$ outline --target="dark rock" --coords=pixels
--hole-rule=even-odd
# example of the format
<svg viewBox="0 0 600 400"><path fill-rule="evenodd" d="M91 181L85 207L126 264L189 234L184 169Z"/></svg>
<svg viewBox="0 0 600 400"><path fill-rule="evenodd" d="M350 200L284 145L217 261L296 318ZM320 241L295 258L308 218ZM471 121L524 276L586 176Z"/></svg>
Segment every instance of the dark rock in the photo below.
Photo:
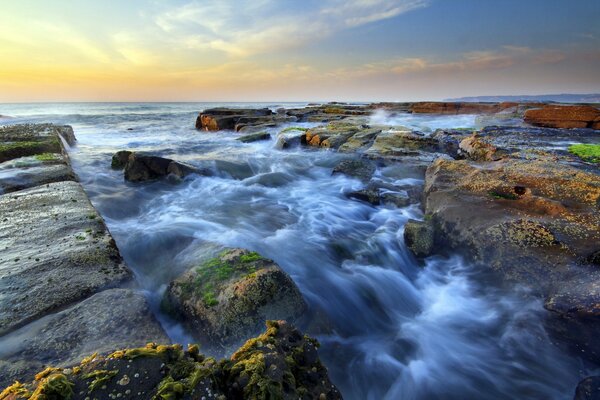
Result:
<svg viewBox="0 0 600 400"><path fill-rule="evenodd" d="M262 109L237 109L215 108L213 109L208 109L199 115L196 121L196 129L210 131L227 130L231 130L235 129L237 124L244 125L255 125L259 123L264 123L272 119L265 117L270 117L274 114L270 109L266 108Z"/></svg>
<svg viewBox="0 0 600 400"><path fill-rule="evenodd" d="M258 141L264 140L268 140L272 137L269 133L265 132L258 132L260 133L251 134L239 137L239 138L235 139L244 143L248 143Z"/></svg>
<svg viewBox="0 0 600 400"><path fill-rule="evenodd" d="M184 351L180 345L158 345L151 342L144 347L118 350L106 356L94 355L83 359L80 364L67 368L49 368L37 374L34 381L26 384L16 383L1 392L10 398L43 398L82 400L87 398L158 399L199 399L203 398L226 399L288 399L341 399L340 393L330 381L326 370L319 360L317 349L319 345L317 341L302 334L284 321L268 321L266 332L246 343L228 359L218 361L200 354L197 345L191 345Z"/></svg>
<svg viewBox="0 0 600 400"><path fill-rule="evenodd" d="M138 182L158 179L172 175L178 178L183 178L191 174L211 175L210 171L201 169L166 158L134 152L129 155L124 168L124 178L129 181L134 182Z"/></svg>
<svg viewBox="0 0 600 400"><path fill-rule="evenodd" d="M129 159L129 157L132 153L131 151L123 150L115 153L112 157L111 163L111 167L114 169L123 169L126 165Z"/></svg>
<svg viewBox="0 0 600 400"><path fill-rule="evenodd" d="M348 198L354 199L366 202L373 205L379 205L381 202L381 200L378 189L372 189L368 188L360 190L349 192L347 195Z"/></svg>
<svg viewBox="0 0 600 400"><path fill-rule="evenodd" d="M404 229L404 240L408 248L418 257L427 257L433 253L434 245L434 233L433 224L429 221L419 221L410 219L407 222Z"/></svg>
<svg viewBox="0 0 600 400"><path fill-rule="evenodd" d="M0 164L0 194L13 192L50 183L64 181L76 181L77 179L74 173L63 155L56 153L46 153L36 156L19 158Z"/></svg>
<svg viewBox="0 0 600 400"><path fill-rule="evenodd" d="M339 173L354 177L366 182L370 180L376 169L375 164L371 161L357 159L359 160L344 160L338 163L333 169L332 174L337 174Z"/></svg>
<svg viewBox="0 0 600 400"><path fill-rule="evenodd" d="M574 400L600 400L600 376L592 376L586 378L579 382L576 389Z"/></svg>
<svg viewBox="0 0 600 400"><path fill-rule="evenodd" d="M255 334L268 319L276 318L293 321L300 317L305 310L306 305L298 289L288 275L271 260L261 257L258 253L240 249L226 249L213 258L192 269L171 283L167 289L163 303L164 308L171 311L172 315L191 327L194 335L204 345L220 343L225 347L240 343Z"/></svg>
<svg viewBox="0 0 600 400"><path fill-rule="evenodd" d="M107 287L113 286L131 277L124 264L111 236L104 223L91 204L81 186L75 182L58 182L0 196L0 232L0 246L3 250L0 256L0 295L5 300L0 303L0 333L6 333L61 307L67 306Z"/></svg>
<svg viewBox="0 0 600 400"><path fill-rule="evenodd" d="M278 133L277 137L277 141L275 147L280 150L289 148L301 145L301 139L306 132L307 128L295 127L290 127L285 129Z"/></svg>

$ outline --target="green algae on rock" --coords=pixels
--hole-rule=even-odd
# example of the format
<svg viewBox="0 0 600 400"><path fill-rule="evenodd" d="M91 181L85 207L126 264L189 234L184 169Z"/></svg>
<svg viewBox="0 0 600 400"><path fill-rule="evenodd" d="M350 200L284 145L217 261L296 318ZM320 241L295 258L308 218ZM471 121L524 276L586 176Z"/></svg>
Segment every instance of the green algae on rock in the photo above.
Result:
<svg viewBox="0 0 600 400"><path fill-rule="evenodd" d="M150 343L143 347L119 350L104 356L94 354L83 359L79 364L64 368L48 368L37 374L33 382L27 384L16 382L0 393L0 400L34 399L41 400L80 400L95 398L166 400L211 398L218 399L255 399L259 400L278 399L342 399L339 391L329 380L327 371L320 361L317 353L318 341L303 335L285 321L267 321L267 331L255 338L249 340L228 359L218 361L199 353L198 346L190 345L186 351L179 345L160 345Z"/></svg>
<svg viewBox="0 0 600 400"><path fill-rule="evenodd" d="M574 144L569 147L569 152L581 158L582 160L593 163L600 163L600 144Z"/></svg>
<svg viewBox="0 0 600 400"><path fill-rule="evenodd" d="M218 342L225 346L239 343L257 333L266 319L282 319L293 321L302 315L306 307L305 303L298 289L288 275L272 261L262 257L258 253L242 249L226 249L214 257L191 269L169 285L163 300L163 308L192 328L192 332L199 341Z"/></svg>

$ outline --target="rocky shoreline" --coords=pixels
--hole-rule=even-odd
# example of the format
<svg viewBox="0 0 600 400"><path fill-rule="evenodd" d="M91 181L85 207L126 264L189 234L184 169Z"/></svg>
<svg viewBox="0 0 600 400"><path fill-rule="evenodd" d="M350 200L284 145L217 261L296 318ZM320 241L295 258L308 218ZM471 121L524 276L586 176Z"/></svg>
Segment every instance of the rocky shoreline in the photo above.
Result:
<svg viewBox="0 0 600 400"><path fill-rule="evenodd" d="M200 398L200 393L218 398L342 398L316 356L317 343L288 325L306 316L306 306L295 284L275 263L250 250L214 248L204 251L194 266L170 284L162 303L163 311L185 324L204 347L212 341L231 348L260 333L265 320L287 320L269 323L267 332L243 345L229 360L218 361L172 344L151 311L144 295L137 288L102 218L94 209L69 165L68 148L77 142L70 126L42 125L12 125L0 129L0 189L1 230L0 285L3 300L0 312L0 334L17 344L13 350L0 354L0 387L7 387L0 399L35 398L44 395L60 398ZM345 194L349 200L400 207L420 203L425 218L407 223L403 239L417 258L456 251L509 285L524 285L543 300L548 313L547 329L557 341L572 347L594 366L600 364L600 347L595 339L600 331L600 167L565 150L571 143L600 144L600 111L593 105L564 106L533 103L421 103L379 103L360 106L336 103L293 109L208 109L199 114L195 126L201 132L236 131L242 143L272 139L272 131L280 129L273 141L276 152L291 149L339 151L348 157L332 168L332 174L345 174L363 181L362 189ZM485 121L521 120L520 126L491 125L476 131L446 129L427 134L404 127L372 124L368 116L380 108L389 113L480 114ZM134 183L160 179L182 179L191 174L210 176L219 171L125 149L114 155L112 167L124 170L124 179ZM399 166L425 181L422 190L383 182L374 174L378 168ZM149 382L130 384L132 372L149 374ZM576 392L579 400L596 381L589 377ZM314 127L278 127L296 122L312 122Z"/></svg>

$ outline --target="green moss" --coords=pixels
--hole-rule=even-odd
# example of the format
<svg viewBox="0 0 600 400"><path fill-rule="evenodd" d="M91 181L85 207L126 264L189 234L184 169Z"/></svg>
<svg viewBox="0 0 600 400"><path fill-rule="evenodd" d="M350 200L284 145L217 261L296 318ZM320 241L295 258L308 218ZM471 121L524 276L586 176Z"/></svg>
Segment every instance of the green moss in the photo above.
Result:
<svg viewBox="0 0 600 400"><path fill-rule="evenodd" d="M117 351L109 355L108 358L117 358L134 359L140 357L158 357L165 360L175 360L181 358L183 352L181 345L176 344L174 345L157 345L154 343L148 343L145 347L129 349Z"/></svg>
<svg viewBox="0 0 600 400"><path fill-rule="evenodd" d="M241 263L248 263L261 260L264 259L259 253L255 252L249 252L251 253L241 255L239 259Z"/></svg>
<svg viewBox="0 0 600 400"><path fill-rule="evenodd" d="M344 114L345 112L346 111L342 108L338 107L326 107L323 111L324 113L329 114Z"/></svg>
<svg viewBox="0 0 600 400"><path fill-rule="evenodd" d="M218 304L218 301L215 296L215 293L211 291L209 291L205 293L202 298L204 303L207 307L212 307Z"/></svg>
<svg viewBox="0 0 600 400"><path fill-rule="evenodd" d="M301 131L305 132L310 128L301 127L297 127L293 126L295 127L288 127L282 130L280 133L283 133L293 131Z"/></svg>
<svg viewBox="0 0 600 400"><path fill-rule="evenodd" d="M17 381L15 383L9 386L3 390L0 394L0 400L11 399L27 399L31 397L31 393L24 385Z"/></svg>
<svg viewBox="0 0 600 400"><path fill-rule="evenodd" d="M37 161L47 162L56 161L60 160L59 155L60 154L52 153L43 153L41 154L35 155L35 159L39 160Z"/></svg>
<svg viewBox="0 0 600 400"><path fill-rule="evenodd" d="M97 218L97 215L95 214L89 214L87 218L91 220L93 220Z"/></svg>
<svg viewBox="0 0 600 400"><path fill-rule="evenodd" d="M104 370L97 370L84 375L83 374L83 379L94 379L90 383L88 387L90 392L91 392L101 387L108 382L108 381L118 374L118 370L110 370L112 371Z"/></svg>
<svg viewBox="0 0 600 400"><path fill-rule="evenodd" d="M574 144L576 145L571 145L568 149L569 152L581 158L582 160L593 163L600 163L600 144Z"/></svg>

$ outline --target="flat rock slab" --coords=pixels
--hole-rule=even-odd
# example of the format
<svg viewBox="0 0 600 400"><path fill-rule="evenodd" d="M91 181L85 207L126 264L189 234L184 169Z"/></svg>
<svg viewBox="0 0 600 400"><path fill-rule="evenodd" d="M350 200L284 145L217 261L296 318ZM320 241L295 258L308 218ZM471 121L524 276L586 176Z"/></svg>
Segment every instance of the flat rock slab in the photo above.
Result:
<svg viewBox="0 0 600 400"><path fill-rule="evenodd" d="M124 264L113 240L104 223L89 201L80 184L75 182L57 182L0 196L0 335L9 332L58 308L65 307L94 293L130 278L130 273Z"/></svg>
<svg viewBox="0 0 600 400"><path fill-rule="evenodd" d="M60 153L63 151L61 143L61 138L70 145L74 144L76 140L74 135L73 130L70 126L58 126L50 124L23 124L21 125L12 125L0 127L0 162L8 161L12 159L46 153Z"/></svg>
<svg viewBox="0 0 600 400"><path fill-rule="evenodd" d="M48 153L41 156L24 157L5 162L0 164L0 194L8 193L24 189L49 183L64 181L77 181L76 177L71 167L66 163L65 159L61 154L55 153Z"/></svg>
<svg viewBox="0 0 600 400"><path fill-rule="evenodd" d="M6 386L17 380L24 382L31 381L36 371L42 369L44 365L63 366L77 363L81 359L95 353L105 354L120 348L144 346L148 342L168 343L169 339L151 312L143 293L129 289L110 289L99 293L63 311L49 315L22 328L0 339L0 386Z"/></svg>

